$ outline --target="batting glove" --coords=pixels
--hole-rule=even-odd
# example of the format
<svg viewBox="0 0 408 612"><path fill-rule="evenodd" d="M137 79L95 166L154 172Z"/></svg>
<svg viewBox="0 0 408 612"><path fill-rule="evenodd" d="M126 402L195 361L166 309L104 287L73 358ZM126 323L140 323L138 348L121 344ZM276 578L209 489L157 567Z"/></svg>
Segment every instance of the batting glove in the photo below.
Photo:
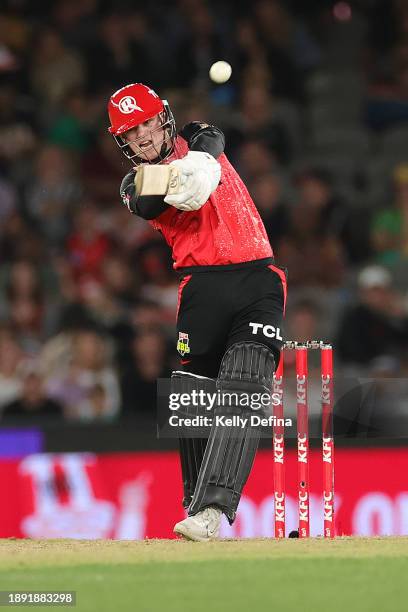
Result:
<svg viewBox="0 0 408 612"><path fill-rule="evenodd" d="M171 162L170 166L177 167L181 176L177 193L173 191L171 195L167 195L164 199L166 203L184 211L192 211L201 208L218 185L221 174L221 166L211 155L201 152L190 151L184 158Z"/></svg>

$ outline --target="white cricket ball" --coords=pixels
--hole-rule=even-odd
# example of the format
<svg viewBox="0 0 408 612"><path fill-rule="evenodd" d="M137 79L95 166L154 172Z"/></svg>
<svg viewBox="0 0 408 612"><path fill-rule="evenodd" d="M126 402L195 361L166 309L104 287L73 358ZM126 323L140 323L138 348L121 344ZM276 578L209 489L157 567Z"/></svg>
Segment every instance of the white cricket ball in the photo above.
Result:
<svg viewBox="0 0 408 612"><path fill-rule="evenodd" d="M216 61L211 67L209 71L209 76L212 81L218 84L224 83L228 81L232 73L232 67L228 62L224 61Z"/></svg>

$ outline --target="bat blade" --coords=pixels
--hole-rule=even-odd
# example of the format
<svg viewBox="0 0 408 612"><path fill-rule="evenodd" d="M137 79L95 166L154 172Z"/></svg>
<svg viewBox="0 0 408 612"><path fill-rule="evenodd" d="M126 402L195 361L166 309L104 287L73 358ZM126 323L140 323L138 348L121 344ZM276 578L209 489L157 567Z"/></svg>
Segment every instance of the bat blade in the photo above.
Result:
<svg viewBox="0 0 408 612"><path fill-rule="evenodd" d="M137 196L165 195L177 193L180 183L180 173L177 168L166 165L152 165L144 164L137 169L134 180Z"/></svg>

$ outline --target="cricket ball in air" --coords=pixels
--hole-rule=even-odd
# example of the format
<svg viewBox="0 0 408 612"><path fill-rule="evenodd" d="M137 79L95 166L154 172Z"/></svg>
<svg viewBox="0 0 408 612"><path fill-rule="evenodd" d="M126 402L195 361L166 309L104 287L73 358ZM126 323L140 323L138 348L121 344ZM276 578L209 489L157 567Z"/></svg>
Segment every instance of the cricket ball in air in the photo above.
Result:
<svg viewBox="0 0 408 612"><path fill-rule="evenodd" d="M228 81L232 73L232 67L228 62L224 61L216 61L211 67L209 71L209 75L211 80L219 85Z"/></svg>

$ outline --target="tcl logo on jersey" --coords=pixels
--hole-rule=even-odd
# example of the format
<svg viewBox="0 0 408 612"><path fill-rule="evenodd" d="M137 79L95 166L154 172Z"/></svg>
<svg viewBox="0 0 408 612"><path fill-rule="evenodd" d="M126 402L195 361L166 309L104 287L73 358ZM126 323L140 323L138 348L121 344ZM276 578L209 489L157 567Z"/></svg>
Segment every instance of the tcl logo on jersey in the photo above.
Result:
<svg viewBox="0 0 408 612"><path fill-rule="evenodd" d="M283 340L280 328L276 328L271 325L264 325L260 323L254 323L250 322L249 325L252 329L252 334L257 334L259 329L261 329L264 335L269 338L275 338L278 340Z"/></svg>

